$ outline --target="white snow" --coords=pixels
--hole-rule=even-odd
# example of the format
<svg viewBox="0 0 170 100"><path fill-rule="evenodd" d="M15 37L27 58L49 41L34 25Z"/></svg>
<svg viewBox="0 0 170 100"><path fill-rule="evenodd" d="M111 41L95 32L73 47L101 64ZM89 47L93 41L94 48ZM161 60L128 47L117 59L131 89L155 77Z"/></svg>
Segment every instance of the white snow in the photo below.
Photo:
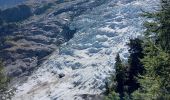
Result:
<svg viewBox="0 0 170 100"><path fill-rule="evenodd" d="M139 13L141 13L141 9L151 9L151 5L156 4L157 0L109 0L109 2L93 9L84 14L77 17L72 21L71 27L75 27L79 30L75 35L69 42L62 45L59 50L56 50L52 55L33 75L29 77L28 81L21 85L17 86L17 90L16 94L13 98L13 100L81 100L80 95L85 94L93 94L97 95L103 92L104 88L104 80L109 76L110 72L114 72L114 59L117 53L120 52L122 58L127 58L128 53L126 44L129 38L138 36L142 33L143 29L142 24L144 19L139 16ZM57 74L65 74L64 78L59 78Z"/></svg>

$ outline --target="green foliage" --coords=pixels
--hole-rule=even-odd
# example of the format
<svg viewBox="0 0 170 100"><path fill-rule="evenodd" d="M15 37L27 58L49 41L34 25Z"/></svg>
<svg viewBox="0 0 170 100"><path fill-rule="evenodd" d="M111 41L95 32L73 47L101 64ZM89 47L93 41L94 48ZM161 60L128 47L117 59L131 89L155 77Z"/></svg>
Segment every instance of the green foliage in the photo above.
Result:
<svg viewBox="0 0 170 100"><path fill-rule="evenodd" d="M6 89L7 83L7 78L4 74L3 69L3 64L1 60L0 62L0 92L4 91Z"/></svg>
<svg viewBox="0 0 170 100"><path fill-rule="evenodd" d="M146 39L143 46L145 55L143 59L142 60L143 63L146 71L145 75L144 75L139 78L138 77L138 81L141 85L141 87L136 91L132 94L134 100L170 100L170 2L167 0L161 0L161 10L155 13L151 14L146 14L146 17L155 19L152 21L154 22L147 22L143 25L147 28L146 32L144 32L148 34L145 34Z"/></svg>
<svg viewBox="0 0 170 100"><path fill-rule="evenodd" d="M153 97L154 99L155 100L159 100L159 98L165 98L164 94L165 96L166 94L166 98L167 98L167 95L170 94L170 76L170 59L169 54L163 51L161 51L154 46L153 45L149 48L151 48L150 52L148 52L148 47L147 50L147 54L142 61L143 61L146 71L145 77L144 75L142 79L139 79L140 84L141 82L141 87L146 91L142 93L146 93L143 95L150 95L150 97L150 98L152 98L147 100L152 100ZM168 100L168 99L161 99L164 100ZM142 95L141 91L140 92ZM156 52L153 52L154 51Z"/></svg>
<svg viewBox="0 0 170 100"><path fill-rule="evenodd" d="M105 96L105 100L120 100L119 95L119 94L113 91L114 92L111 92L106 98Z"/></svg>
<svg viewBox="0 0 170 100"><path fill-rule="evenodd" d="M136 91L132 93L132 96L134 100L156 100L157 97L159 92L160 85L159 84L159 80L157 80L151 77L145 76L141 76L141 79L140 77L139 81L141 85L141 87Z"/></svg>
<svg viewBox="0 0 170 100"><path fill-rule="evenodd" d="M119 54L118 54L115 59L116 60L115 67L116 73L115 71L116 75L115 73L116 76L115 81L117 82L116 89L115 91L120 94L121 97L125 96L124 95L125 89L124 85L125 87L126 77L126 69L124 65L123 65L121 60Z"/></svg>
<svg viewBox="0 0 170 100"><path fill-rule="evenodd" d="M128 70L128 75L129 73L127 82L128 88L128 93L130 93L130 94L137 89L138 89L140 84L137 82L136 77L138 77L138 75L143 74L144 70L144 68L142 62L140 61L143 57L144 56L143 52L142 43L143 41L137 38L135 39L130 39L130 43L129 41L128 45L130 49L129 50L130 55L128 59L128 65L129 63Z"/></svg>
<svg viewBox="0 0 170 100"><path fill-rule="evenodd" d="M108 87L106 88L108 95L109 93L108 97L112 98L116 95L115 94L111 92L114 92L119 93L119 99L122 100L131 100L131 96L130 94L134 91L139 88L139 84L137 80L136 81L136 77L138 77L138 75L143 73L143 65L140 60L141 59L143 58L144 54L142 53L143 51L142 45L142 41L139 39L131 39L128 45L130 49L129 50L130 55L128 60L128 64L123 64L120 58L119 54L118 53L115 59L115 76L112 76L111 82L112 84L109 89ZM115 83L117 84L114 84Z"/></svg>
<svg viewBox="0 0 170 100"><path fill-rule="evenodd" d="M145 38L143 42L139 39L131 39L129 44L128 45L130 49L129 50L130 55L128 61L128 66L126 67L123 65L119 55L117 55L115 64L116 74L115 80L112 82L117 83L115 86L115 90L109 91L111 93L107 96L107 100L170 100L170 1L168 0L160 0L161 2L161 9L155 13L150 13L144 12L143 16L153 20L150 22L145 22L144 25L146 28L145 34ZM117 93L119 93L119 98L117 94Z"/></svg>
<svg viewBox="0 0 170 100"><path fill-rule="evenodd" d="M115 67L116 75L118 75L122 73L123 73L124 69L124 64L123 66L122 62L120 58L120 55L118 53L115 59L116 63L115 61Z"/></svg>
<svg viewBox="0 0 170 100"><path fill-rule="evenodd" d="M1 60L0 61L0 100L11 100L11 98L14 94L15 89L14 91L14 89L8 90L8 85L9 81L8 77L4 74L4 67L2 66L4 66Z"/></svg>
<svg viewBox="0 0 170 100"><path fill-rule="evenodd" d="M153 22L147 22L143 25L147 28L147 31L145 32L148 36L147 35L147 39L149 35L150 35L154 36L155 42L159 45L160 45L163 50L166 50L166 52L170 52L170 4L169 0L160 0L161 2L161 10L156 12L157 13L147 13L143 14L145 15L145 17L154 19L153 20Z"/></svg>
<svg viewBox="0 0 170 100"><path fill-rule="evenodd" d="M123 98L123 100L132 100L131 95L130 95L127 93L126 92Z"/></svg>
<svg viewBox="0 0 170 100"><path fill-rule="evenodd" d="M126 96L127 98L126 93L127 95L126 91L127 93L127 88L126 84L127 80L127 67L123 64L121 59L119 55L118 53L115 59L116 63L115 61L115 67L114 65L115 69L115 74L111 76L110 81L111 81L110 83L106 83L106 90L105 94L107 95L106 100L124 100L124 98L122 97Z"/></svg>

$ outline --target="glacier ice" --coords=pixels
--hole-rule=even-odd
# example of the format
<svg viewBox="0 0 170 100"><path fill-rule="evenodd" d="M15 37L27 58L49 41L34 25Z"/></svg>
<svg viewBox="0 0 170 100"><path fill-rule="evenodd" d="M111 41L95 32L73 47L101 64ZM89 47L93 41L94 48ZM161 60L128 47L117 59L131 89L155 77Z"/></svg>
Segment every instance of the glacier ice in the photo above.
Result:
<svg viewBox="0 0 170 100"><path fill-rule="evenodd" d="M143 31L142 23L145 19L138 15L141 13L141 9L147 10L151 10L154 5L158 4L158 0L106 0L106 2L101 5L89 10L73 19L72 23L70 25L71 28L76 28L78 30L72 39L68 42L64 44L49 57L49 59L43 63L41 67L31 76L29 77L28 81L16 87L17 89L16 94L13 98L13 100L79 100L83 99L79 96L85 94L98 95L104 91L104 81L110 74L110 72L114 72L114 59L117 53L120 52L122 58L126 59L128 55L127 50L128 49L126 44L130 38L136 37L140 35ZM64 78L58 78L58 74L64 74ZM87 2L93 2L96 0L91 0ZM100 3L103 0L99 0Z"/></svg>

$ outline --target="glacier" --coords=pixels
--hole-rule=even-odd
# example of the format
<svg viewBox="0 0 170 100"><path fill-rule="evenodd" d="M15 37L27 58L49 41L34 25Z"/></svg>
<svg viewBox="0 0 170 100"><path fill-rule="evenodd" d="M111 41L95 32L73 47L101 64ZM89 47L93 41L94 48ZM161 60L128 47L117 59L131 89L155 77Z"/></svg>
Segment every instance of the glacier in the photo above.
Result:
<svg viewBox="0 0 170 100"><path fill-rule="evenodd" d="M70 25L70 29L76 29L77 31L72 39L58 48L56 48L56 51L50 56L48 60L43 63L28 79L25 83L15 86L17 90L12 100L83 100L82 95L86 94L89 95L99 95L105 90L104 85L105 85L104 81L114 72L114 65L115 61L114 59L117 53L120 53L122 59L126 59L128 56L128 49L127 45L126 45L130 38L141 36L141 34L144 30L142 24L146 20L139 15L142 13L141 9L148 11L152 11L154 7L158 5L158 0L104 0L105 2L103 4L92 9L87 10L86 12L74 18ZM95 1L102 2L103 0L90 0L87 2L93 2Z"/></svg>

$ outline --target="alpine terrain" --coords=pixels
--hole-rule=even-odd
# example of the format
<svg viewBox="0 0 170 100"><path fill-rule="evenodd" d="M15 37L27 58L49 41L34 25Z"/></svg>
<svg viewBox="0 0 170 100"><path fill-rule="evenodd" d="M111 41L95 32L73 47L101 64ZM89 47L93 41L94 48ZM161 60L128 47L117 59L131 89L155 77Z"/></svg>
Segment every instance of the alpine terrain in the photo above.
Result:
<svg viewBox="0 0 170 100"><path fill-rule="evenodd" d="M141 33L145 30L143 23L146 19L141 16L142 11L154 11L155 5L156 7L160 0L60 0L56 1L54 5L54 1L50 0L43 3L47 3L48 5L45 12L36 12L37 6L41 4L34 3L32 4L27 2L27 4L34 8L35 11L31 14L29 19L25 20L21 23L20 29L15 30L14 34L18 35L18 39L16 44L20 51L15 54L18 59L15 64L17 70L18 63L23 62L18 66L21 66L21 64L25 65L24 61L21 60L30 54L34 55L30 57L30 59L34 59L30 61L28 65L34 67L35 63L34 62L35 59L37 66L28 78L19 83L14 84L12 85L16 90L11 100L103 100L103 96L102 94L105 90L105 82L114 70L115 58L118 52L125 61L129 55L127 43L130 38L142 37ZM16 34L16 30L18 32L24 32L25 37L19 38L20 34ZM25 77L25 72L21 72L15 76L17 77L22 74L23 75L19 77ZM22 57L17 56L20 52L25 53ZM17 72L11 72L10 76L15 74ZM15 45L10 51L16 49ZM31 50L26 48L31 45ZM11 69L13 67L8 67L7 70ZM28 45L23 48L22 45ZM37 52L35 55L32 53ZM12 66L11 64L8 66Z"/></svg>

